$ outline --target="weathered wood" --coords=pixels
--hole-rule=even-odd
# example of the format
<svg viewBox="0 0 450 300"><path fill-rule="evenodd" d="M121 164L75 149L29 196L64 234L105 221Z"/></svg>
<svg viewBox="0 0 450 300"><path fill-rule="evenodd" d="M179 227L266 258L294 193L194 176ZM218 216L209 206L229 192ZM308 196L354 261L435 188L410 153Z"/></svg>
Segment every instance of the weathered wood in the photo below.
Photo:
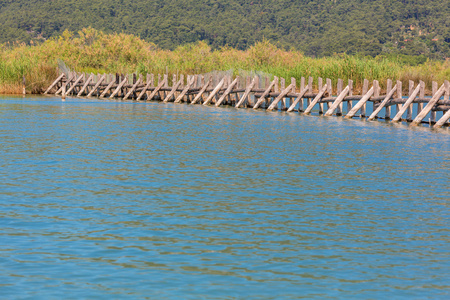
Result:
<svg viewBox="0 0 450 300"><path fill-rule="evenodd" d="M186 94L192 86L193 86L196 79L195 76L191 76L191 77L187 84L184 88L182 92L178 96L175 100L174 102L177 103L181 102L181 101Z"/></svg>
<svg viewBox="0 0 450 300"><path fill-rule="evenodd" d="M313 92L313 78L310 76L308 79L308 94L312 94ZM311 98L307 98L306 104L307 102L307 107L310 106L311 102Z"/></svg>
<svg viewBox="0 0 450 300"><path fill-rule="evenodd" d="M210 77L208 81L205 83L204 83L202 88L201 89L192 101L191 104L195 104L201 98L203 94L211 83L212 81L212 77ZM204 81L204 77L202 76L201 78L202 82Z"/></svg>
<svg viewBox="0 0 450 300"><path fill-rule="evenodd" d="M182 83L182 79L183 81L182 77L178 82L174 82L171 90L167 95L163 101L164 102L168 102L174 95L177 89ZM176 79L176 75L175 74L173 79Z"/></svg>
<svg viewBox="0 0 450 300"><path fill-rule="evenodd" d="M302 100L304 96L309 90L309 88L307 87L300 91L300 92L295 99L288 109L287 112L290 112L294 110L296 105Z"/></svg>
<svg viewBox="0 0 450 300"><path fill-rule="evenodd" d="M432 109L436 104L445 91L445 84L443 84L439 89L433 96L426 106L424 108L417 116L411 124L412 125L418 125Z"/></svg>
<svg viewBox="0 0 450 300"><path fill-rule="evenodd" d="M343 88L343 80L339 78L337 84L337 93L338 95L342 92ZM336 108L336 114L337 116L341 116L342 115L342 111L343 103L341 100L338 104L338 106Z"/></svg>
<svg viewBox="0 0 450 300"><path fill-rule="evenodd" d="M120 83L117 87L109 97L110 98L114 98L117 94L128 81L128 77L126 75L125 77Z"/></svg>
<svg viewBox="0 0 450 300"><path fill-rule="evenodd" d="M367 120L371 120L370 121L375 119L377 115L388 102L392 97L397 90L397 85L395 85L387 94L386 96L380 104L374 111ZM392 82L391 83L392 85Z"/></svg>
<svg viewBox="0 0 450 300"><path fill-rule="evenodd" d="M421 80L419 81L420 87L419 98L425 98L425 82ZM421 112L424 106L423 107L423 103L418 103L417 110L417 116Z"/></svg>
<svg viewBox="0 0 450 300"><path fill-rule="evenodd" d="M396 85L397 87L397 98L398 98L402 99L403 95L402 94L402 82L398 80L397 81ZM400 104L396 104L396 113L398 113L401 107Z"/></svg>
<svg viewBox="0 0 450 300"><path fill-rule="evenodd" d="M369 81L366 79L364 79L363 84L362 91L362 95L364 95L368 92L369 88ZM360 116L361 118L365 118L366 114L366 111L367 105L368 104L364 103L360 110Z"/></svg>
<svg viewBox="0 0 450 300"><path fill-rule="evenodd" d="M238 83L239 79L239 76L237 76L234 80L234 81L230 83L225 91L222 95L217 101L215 105L216 107L220 106L225 99L231 92L234 87Z"/></svg>
<svg viewBox="0 0 450 300"><path fill-rule="evenodd" d="M270 93L270 92L274 86L275 86L278 81L278 77L275 76L274 79L266 89L259 99L258 100L253 107L253 109L257 109L265 100L266 98Z"/></svg>
<svg viewBox="0 0 450 300"><path fill-rule="evenodd" d="M324 86L320 88L319 92L315 98L312 101L306 109L304 113L306 114L310 114L310 113L313 108L320 100L326 91L328 87L326 83ZM320 81L319 86L323 83L321 82Z"/></svg>
<svg viewBox="0 0 450 300"><path fill-rule="evenodd" d="M126 95L124 96L123 100L127 100L131 95L137 87L142 81L142 78L139 78L133 85Z"/></svg>
<svg viewBox="0 0 450 300"><path fill-rule="evenodd" d="M349 90L349 86L345 86L347 87L340 93L336 99L332 104L328 110L324 115L327 116L331 116L333 113L339 106L342 102L344 98L347 94Z"/></svg>
<svg viewBox="0 0 450 300"><path fill-rule="evenodd" d="M348 83L349 89L348 96L353 96L353 80L350 80L349 78ZM352 100L348 100L350 101L347 101L347 115L352 109L353 105Z"/></svg>
<svg viewBox="0 0 450 300"><path fill-rule="evenodd" d="M158 86L154 89L148 97L147 100L152 100L154 97L166 83L168 80L167 76L165 76L163 80L159 82ZM159 78L160 80L160 77Z"/></svg>
<svg viewBox="0 0 450 300"><path fill-rule="evenodd" d="M323 80L320 76L318 79L318 83L319 95L323 85ZM323 114L324 112L324 103L320 102L319 105L319 114ZM324 93L326 91L325 89ZM324 94L323 92L322 95ZM319 99L320 101L320 98Z"/></svg>
<svg viewBox="0 0 450 300"><path fill-rule="evenodd" d="M224 84L225 80L225 76L217 85L204 102L203 105L208 105L216 94L217 94Z"/></svg>
<svg viewBox="0 0 450 300"><path fill-rule="evenodd" d="M44 94L48 94L53 87L54 87L64 78L65 74L63 72L47 89L44 93Z"/></svg>
<svg viewBox="0 0 450 300"><path fill-rule="evenodd" d="M83 86L80 90L77 95L79 97L83 94L86 89L91 81L93 80L94 74L91 74L85 82Z"/></svg>
<svg viewBox="0 0 450 300"><path fill-rule="evenodd" d="M68 84L70 84L70 83L76 76L76 74L71 74L69 77L69 78L66 82L61 85L60 89L58 89L58 91L54 94L56 95L60 94L64 89L64 94L66 94L66 91L65 93Z"/></svg>
<svg viewBox="0 0 450 300"><path fill-rule="evenodd" d="M373 95L374 91L374 86L372 86L369 90L363 97L360 101L358 101L356 105L349 111L345 117L346 118L348 119L353 117L358 111L359 110L365 105L369 98Z"/></svg>
<svg viewBox="0 0 450 300"><path fill-rule="evenodd" d="M385 120L389 120L391 116L391 108L390 106L386 106L385 109ZM392 84L393 84L391 79L387 79L386 94L386 95L390 93L392 89ZM390 99L389 97L388 101ZM385 102L384 106L386 104ZM393 94L392 92L392 94L391 97ZM374 111L376 110L375 108ZM371 117L373 114L372 112L372 114ZM383 100L384 102L384 99Z"/></svg>
<svg viewBox="0 0 450 300"><path fill-rule="evenodd" d="M247 87L243 95L239 101L235 106L237 108L238 108L244 103L254 86L256 81L256 76L252 81Z"/></svg>
<svg viewBox="0 0 450 300"><path fill-rule="evenodd" d="M141 92L139 94L136 99L137 101L141 101L140 100L148 90L153 84L154 79L153 74L149 75L148 73L147 76L147 82L145 86Z"/></svg>
<svg viewBox="0 0 450 300"><path fill-rule="evenodd" d="M294 84L290 84L288 87L281 91L280 95L275 99L267 109L268 110L274 110L276 107L279 101L289 93L295 86Z"/></svg>
<svg viewBox="0 0 450 300"><path fill-rule="evenodd" d="M101 94L99 98L104 98L106 94L112 87L115 83L114 79L113 81L112 79L110 82Z"/></svg>
<svg viewBox="0 0 450 300"><path fill-rule="evenodd" d="M326 81L327 89L328 97L332 97L333 96L332 93L332 83L331 79L327 78L326 77ZM326 103L327 110L328 110L330 106L329 103Z"/></svg>
<svg viewBox="0 0 450 300"><path fill-rule="evenodd" d="M98 80L93 89L88 93L87 97L91 97L93 94L99 87L105 79L106 78L106 74L103 74Z"/></svg>
<svg viewBox="0 0 450 300"><path fill-rule="evenodd" d="M304 111L306 99L302 98L300 103L299 106L299 112L303 112ZM300 86L300 91L304 90L306 85L305 84L306 80L305 77L301 77ZM307 108L307 105L306 106Z"/></svg>
<svg viewBox="0 0 450 300"><path fill-rule="evenodd" d="M435 123L436 121L436 113L435 111L431 111L430 114L429 122L431 123ZM437 93L438 87L438 83L434 81L432 83L432 95L435 95Z"/></svg>
<svg viewBox="0 0 450 300"><path fill-rule="evenodd" d="M81 74L75 81L71 87L67 90L65 94L68 95L69 95L80 82L80 81L84 79L84 74Z"/></svg>
<svg viewBox="0 0 450 300"><path fill-rule="evenodd" d="M407 108L407 113L406 120L408 121L412 121L412 115L413 103L411 103ZM409 79L408 95L410 97L414 90L414 81L410 80ZM420 84L419 86L419 93L420 91Z"/></svg>
<svg viewBox="0 0 450 300"><path fill-rule="evenodd" d="M280 88L282 92L285 90L286 86L286 82L284 78L280 78ZM282 99L281 103L280 107L281 105L281 110L284 110L286 106L285 100L284 96L280 99ZM275 103L275 99L272 103L272 106L274 101ZM276 100L278 98L277 96ZM270 106L269 107L270 109Z"/></svg>
<svg viewBox="0 0 450 300"><path fill-rule="evenodd" d="M414 99L418 94L420 90L420 83L416 88L411 94L405 103L400 109L392 121L393 122L398 122L400 121L403 114L407 109Z"/></svg>

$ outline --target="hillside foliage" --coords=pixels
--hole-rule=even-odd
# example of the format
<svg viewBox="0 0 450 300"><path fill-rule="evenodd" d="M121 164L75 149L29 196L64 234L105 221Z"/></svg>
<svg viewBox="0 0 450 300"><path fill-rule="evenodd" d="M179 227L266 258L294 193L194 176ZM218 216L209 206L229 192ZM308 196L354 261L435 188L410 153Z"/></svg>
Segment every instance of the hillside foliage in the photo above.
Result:
<svg viewBox="0 0 450 300"><path fill-rule="evenodd" d="M244 50L265 39L283 49L295 49L309 56L323 57L338 53L356 54L373 57L379 55L403 57L415 56L409 63L416 64L424 62L426 58L443 59L450 57L450 0L315 0L311 1L297 0L51 0L0 0L0 43L15 42L36 43L62 34L66 29L75 32L87 27L91 27L106 33L121 32L135 35L164 49L174 49L180 45L203 41L214 49L226 46Z"/></svg>

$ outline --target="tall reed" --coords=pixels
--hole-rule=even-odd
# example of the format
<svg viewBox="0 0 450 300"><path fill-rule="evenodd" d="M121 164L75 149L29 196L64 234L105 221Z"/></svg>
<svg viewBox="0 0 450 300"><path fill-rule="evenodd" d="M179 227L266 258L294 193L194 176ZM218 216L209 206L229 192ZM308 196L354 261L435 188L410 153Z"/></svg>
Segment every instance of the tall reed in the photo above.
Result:
<svg viewBox="0 0 450 300"><path fill-rule="evenodd" d="M314 58L304 56L300 51L280 49L266 40L257 43L245 51L237 50L229 47L213 50L204 42L183 45L172 51L161 49L154 44L143 40L135 36L121 33L107 34L88 27L75 34L66 30L60 37L47 40L40 45L10 44L0 45L0 93L21 93L22 76L26 77L26 87L29 92L40 93L57 77L57 59L62 59L70 69L80 72L107 73L128 73L137 72L142 74L151 73L175 73L194 74L233 69L236 73L240 70L256 70L288 79L312 76L315 80L319 77L332 79L335 83L338 78L345 80L352 79L356 89L361 87L364 79L372 80L377 79L383 88L387 78L406 82L411 79L415 81L424 80L429 86L432 80L442 81L450 78L450 62L437 62L429 61L422 65L411 67L386 58L365 58L341 54L330 57Z"/></svg>

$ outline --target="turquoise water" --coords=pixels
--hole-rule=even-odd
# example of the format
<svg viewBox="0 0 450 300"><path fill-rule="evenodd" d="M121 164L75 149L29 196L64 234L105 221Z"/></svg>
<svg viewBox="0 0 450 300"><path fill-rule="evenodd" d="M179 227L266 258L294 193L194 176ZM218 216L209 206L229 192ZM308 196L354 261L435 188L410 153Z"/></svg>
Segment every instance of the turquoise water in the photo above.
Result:
<svg viewBox="0 0 450 300"><path fill-rule="evenodd" d="M450 295L450 252L449 221L450 135L448 129L434 131L428 128L373 122L240 109L168 104L105 101L35 97L22 98L0 97L0 294L7 299L59 299L63 298L130 299L142 298L161 299L377 299L384 297L398 299L448 299Z"/></svg>

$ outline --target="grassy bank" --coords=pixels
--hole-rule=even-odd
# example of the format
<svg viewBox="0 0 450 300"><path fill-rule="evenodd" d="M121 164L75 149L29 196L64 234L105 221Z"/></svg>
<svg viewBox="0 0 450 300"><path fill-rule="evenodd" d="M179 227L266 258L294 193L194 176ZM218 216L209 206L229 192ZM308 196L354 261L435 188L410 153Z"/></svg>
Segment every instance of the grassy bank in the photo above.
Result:
<svg viewBox="0 0 450 300"><path fill-rule="evenodd" d="M217 70L258 70L288 79L293 76L298 80L303 76L330 78L335 82L338 78L354 80L355 87L360 88L364 78L371 80L377 79L384 86L386 79L399 79L405 82L424 80L429 88L433 80L440 82L450 78L450 62L432 61L416 66L410 66L390 58L366 58L344 55L336 55L331 57L317 58L306 57L299 51L287 51L280 49L266 41L257 43L245 51L228 48L213 50L204 42L199 42L182 46L173 51L159 49L155 44L147 42L133 35L121 34L107 34L88 28L76 34L65 32L60 38L48 40L39 45L11 44L0 45L0 93L21 93L22 75L26 77L27 91L34 93L42 92L57 76L57 60L62 59L69 68L81 72L106 73L163 73L168 69L169 73L199 74Z"/></svg>

